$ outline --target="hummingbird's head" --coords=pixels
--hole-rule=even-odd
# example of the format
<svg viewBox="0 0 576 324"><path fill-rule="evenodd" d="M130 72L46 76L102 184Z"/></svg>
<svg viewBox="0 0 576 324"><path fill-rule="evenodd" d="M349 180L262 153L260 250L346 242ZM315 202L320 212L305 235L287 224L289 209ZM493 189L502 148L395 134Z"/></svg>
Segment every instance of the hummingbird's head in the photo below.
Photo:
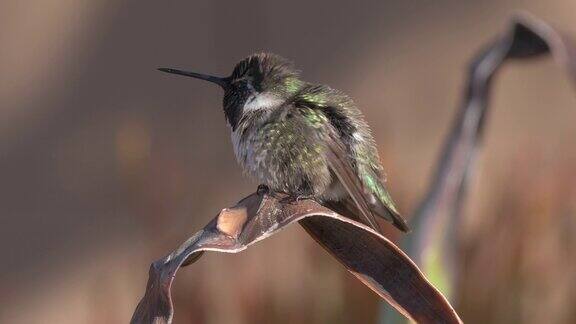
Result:
<svg viewBox="0 0 576 324"><path fill-rule="evenodd" d="M244 115L264 110L272 110L280 107L296 92L302 87L303 83L299 78L298 71L294 69L291 62L277 55L268 53L261 53L249 56L238 63L230 76L224 78L178 70L161 68L161 71L189 76L215 83L221 86L225 92L223 102L224 111L229 124L234 130L238 123Z"/></svg>

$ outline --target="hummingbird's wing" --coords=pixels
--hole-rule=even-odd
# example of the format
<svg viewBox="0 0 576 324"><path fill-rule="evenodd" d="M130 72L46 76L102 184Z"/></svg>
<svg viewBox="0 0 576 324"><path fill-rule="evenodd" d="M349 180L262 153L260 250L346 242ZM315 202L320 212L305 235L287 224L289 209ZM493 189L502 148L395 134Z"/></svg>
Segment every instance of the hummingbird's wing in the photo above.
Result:
<svg viewBox="0 0 576 324"><path fill-rule="evenodd" d="M364 186L358 177L351 164L345 146L332 136L329 136L326 142L326 158L331 171L335 174L350 196L357 208L360 214L368 223L372 227L379 232L382 232L370 207L370 204L367 196L365 193ZM342 208L346 207L344 204Z"/></svg>
<svg viewBox="0 0 576 324"><path fill-rule="evenodd" d="M392 223L400 230L404 232L409 232L410 230L406 222L396 209L395 205L377 173L372 170L358 170L352 165L347 148L337 139L332 137L327 142L327 147L326 152L328 165L337 177L350 196L357 210L350 210L353 206L348 202L344 201L337 207L347 209L349 213L359 213L375 230L382 232L376 220L376 215L381 217ZM363 179L360 179L359 174L363 174Z"/></svg>

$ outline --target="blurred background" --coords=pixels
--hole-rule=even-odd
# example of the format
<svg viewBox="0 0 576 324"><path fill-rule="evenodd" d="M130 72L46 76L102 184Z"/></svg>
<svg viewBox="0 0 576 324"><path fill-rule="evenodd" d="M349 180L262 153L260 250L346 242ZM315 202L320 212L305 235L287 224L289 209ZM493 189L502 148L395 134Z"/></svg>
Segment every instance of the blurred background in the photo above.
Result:
<svg viewBox="0 0 576 324"><path fill-rule="evenodd" d="M156 67L169 66L222 75L227 75L238 60L257 51L271 51L294 60L307 81L330 84L355 98L374 131L393 196L406 216L413 212L425 190L461 94L467 62L482 45L506 29L509 17L516 9L526 9L560 29L576 35L576 1L566 0L307 1L127 1L49 0L34 2L3 0L0 5L0 323L126 323L144 292L149 263L167 253L204 225L221 209L254 191L258 184L244 177L235 161L221 106L221 89L203 82L157 73ZM472 180L459 237L462 276L455 293L454 305L466 323L576 323L576 269L576 96L565 74L549 59L508 64L497 79L482 150ZM175 323L375 323L379 315L378 298L325 253L298 226L294 226L238 255L210 254L179 273L173 293L176 308Z"/></svg>

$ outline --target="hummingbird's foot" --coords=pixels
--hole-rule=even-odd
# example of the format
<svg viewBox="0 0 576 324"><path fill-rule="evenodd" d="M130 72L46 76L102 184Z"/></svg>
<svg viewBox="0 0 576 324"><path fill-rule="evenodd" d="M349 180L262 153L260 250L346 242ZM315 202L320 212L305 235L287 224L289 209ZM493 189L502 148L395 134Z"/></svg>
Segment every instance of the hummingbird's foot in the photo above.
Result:
<svg viewBox="0 0 576 324"><path fill-rule="evenodd" d="M314 199L314 196L312 195L298 195L296 198L296 202L298 202L302 200Z"/></svg>
<svg viewBox="0 0 576 324"><path fill-rule="evenodd" d="M270 188L267 186L263 184L260 184L257 189L257 194L261 196L266 195L268 195L270 192Z"/></svg>
<svg viewBox="0 0 576 324"><path fill-rule="evenodd" d="M315 199L313 195L289 195L280 200L283 203L297 203L303 200L311 199Z"/></svg>

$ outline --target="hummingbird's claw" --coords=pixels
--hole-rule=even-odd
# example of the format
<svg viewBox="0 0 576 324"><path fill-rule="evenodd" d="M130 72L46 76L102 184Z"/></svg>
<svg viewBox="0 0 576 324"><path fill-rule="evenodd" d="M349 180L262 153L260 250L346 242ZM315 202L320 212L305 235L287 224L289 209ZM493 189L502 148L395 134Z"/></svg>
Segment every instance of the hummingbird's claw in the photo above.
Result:
<svg viewBox="0 0 576 324"><path fill-rule="evenodd" d="M296 194L298 195L290 195L285 197L280 201L283 203L297 203L303 200L312 199L315 197L312 195L302 195Z"/></svg>
<svg viewBox="0 0 576 324"><path fill-rule="evenodd" d="M312 199L315 197L311 195L299 195L297 196L296 197L296 202L298 202L302 200Z"/></svg>

